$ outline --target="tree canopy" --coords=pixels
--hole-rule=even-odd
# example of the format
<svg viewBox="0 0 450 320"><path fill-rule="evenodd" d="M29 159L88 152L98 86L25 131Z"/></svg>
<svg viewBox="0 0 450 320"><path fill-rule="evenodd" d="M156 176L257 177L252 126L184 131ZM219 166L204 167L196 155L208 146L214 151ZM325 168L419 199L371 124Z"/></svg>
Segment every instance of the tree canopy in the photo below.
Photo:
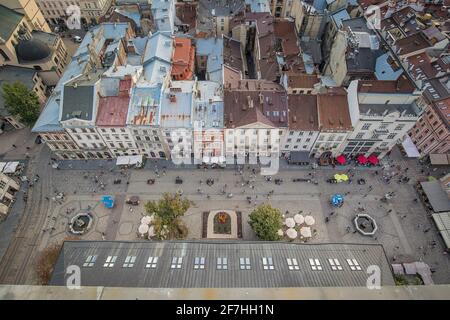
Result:
<svg viewBox="0 0 450 320"><path fill-rule="evenodd" d="M281 211L277 209L268 204L262 204L255 209L249 216L249 223L251 227L255 233L261 240L265 240L270 241L280 240L281 238L277 233L278 230L282 228L282 216Z"/></svg>
<svg viewBox="0 0 450 320"><path fill-rule="evenodd" d="M34 91L28 89L23 83L19 82L13 83L7 83L3 84L2 91L2 95L4 99L6 108L13 116L18 117L21 122L27 126L31 126L35 123L39 116L40 112L40 105L38 97Z"/></svg>
<svg viewBox="0 0 450 320"><path fill-rule="evenodd" d="M146 212L150 215L155 214L155 232L158 238L164 239L171 238L183 239L187 234L187 229L180 219L189 208L191 203L188 199L184 198L177 194L164 193L162 199L155 201L148 201L145 205Z"/></svg>

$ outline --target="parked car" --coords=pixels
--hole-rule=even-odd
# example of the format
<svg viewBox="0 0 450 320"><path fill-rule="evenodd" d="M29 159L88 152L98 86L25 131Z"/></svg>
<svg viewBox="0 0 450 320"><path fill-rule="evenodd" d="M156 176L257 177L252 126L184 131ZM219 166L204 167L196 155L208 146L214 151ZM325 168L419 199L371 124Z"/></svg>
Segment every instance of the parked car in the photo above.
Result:
<svg viewBox="0 0 450 320"><path fill-rule="evenodd" d="M140 201L139 197L137 196L133 196L129 197L126 201L126 204L135 205L139 205Z"/></svg>
<svg viewBox="0 0 450 320"><path fill-rule="evenodd" d="M74 36L73 39L73 41L77 43L81 43L82 42L82 38L78 36Z"/></svg>
<svg viewBox="0 0 450 320"><path fill-rule="evenodd" d="M294 178L293 177L292 182L306 182L310 183L311 181L311 179L299 178Z"/></svg>

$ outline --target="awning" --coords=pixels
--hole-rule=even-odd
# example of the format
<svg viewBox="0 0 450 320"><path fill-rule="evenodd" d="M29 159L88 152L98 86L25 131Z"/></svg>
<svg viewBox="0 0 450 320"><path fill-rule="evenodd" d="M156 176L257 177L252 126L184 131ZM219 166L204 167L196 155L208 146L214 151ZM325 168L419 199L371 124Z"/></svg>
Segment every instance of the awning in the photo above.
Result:
<svg viewBox="0 0 450 320"><path fill-rule="evenodd" d="M448 250L450 249L450 212L444 212L442 213L436 214L432 214L432 217L438 230L442 237Z"/></svg>
<svg viewBox="0 0 450 320"><path fill-rule="evenodd" d="M203 163L208 164L210 163L210 157L208 156L204 156L202 160Z"/></svg>
<svg viewBox="0 0 450 320"><path fill-rule="evenodd" d="M141 155L137 155L133 156L121 156L117 157L116 165L141 165L143 162L143 156Z"/></svg>
<svg viewBox="0 0 450 320"><path fill-rule="evenodd" d="M3 173L15 173L17 169L18 165L19 167L19 162L7 162L3 169Z"/></svg>
<svg viewBox="0 0 450 320"><path fill-rule="evenodd" d="M344 165L346 163L346 159L344 155L339 155L341 156L336 157L336 161L341 165Z"/></svg>
<svg viewBox="0 0 450 320"><path fill-rule="evenodd" d="M310 152L302 151L291 151L289 155L289 162L292 163L308 163L310 162L309 153Z"/></svg>
<svg viewBox="0 0 450 320"><path fill-rule="evenodd" d="M363 155L359 155L357 158L357 160L359 164L363 164L363 165L367 164L368 159Z"/></svg>
<svg viewBox="0 0 450 320"><path fill-rule="evenodd" d="M407 134L402 144L403 147L408 157L412 158L416 158L420 157L420 154L410 137Z"/></svg>
<svg viewBox="0 0 450 320"><path fill-rule="evenodd" d="M444 154L429 154L431 166L432 165L446 165L450 164L450 155Z"/></svg>
<svg viewBox="0 0 450 320"><path fill-rule="evenodd" d="M211 163L214 164L218 164L219 162L219 157L211 157Z"/></svg>
<svg viewBox="0 0 450 320"><path fill-rule="evenodd" d="M428 181L420 183L423 190L432 208L435 213L446 212L450 211L450 200L448 195L443 188L440 181Z"/></svg>
<svg viewBox="0 0 450 320"><path fill-rule="evenodd" d="M374 155L370 155L367 159L369 163L373 165L377 165L379 163L379 159Z"/></svg>

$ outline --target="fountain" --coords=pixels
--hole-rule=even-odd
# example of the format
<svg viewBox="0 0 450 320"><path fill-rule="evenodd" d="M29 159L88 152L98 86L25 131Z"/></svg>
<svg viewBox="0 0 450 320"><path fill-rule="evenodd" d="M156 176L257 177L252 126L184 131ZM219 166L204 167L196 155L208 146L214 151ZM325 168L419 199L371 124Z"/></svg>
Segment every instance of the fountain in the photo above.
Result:
<svg viewBox="0 0 450 320"><path fill-rule="evenodd" d="M375 234L378 228L376 222L372 217L367 214L359 214L355 216L354 222L355 226L358 232L359 232L363 235L367 236L371 236Z"/></svg>
<svg viewBox="0 0 450 320"><path fill-rule="evenodd" d="M85 234L90 228L92 224L93 218L91 214L89 213L80 213L76 215L71 219L71 223L69 225L69 231L74 234L79 235Z"/></svg>

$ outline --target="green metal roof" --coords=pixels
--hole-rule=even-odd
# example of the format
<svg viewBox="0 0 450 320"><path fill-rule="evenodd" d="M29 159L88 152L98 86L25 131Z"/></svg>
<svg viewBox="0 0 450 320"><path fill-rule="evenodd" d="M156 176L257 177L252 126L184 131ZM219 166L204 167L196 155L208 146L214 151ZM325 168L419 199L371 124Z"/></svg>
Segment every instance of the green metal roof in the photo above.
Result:
<svg viewBox="0 0 450 320"><path fill-rule="evenodd" d="M24 15L6 7L2 5L0 5L0 36L3 40L7 41L11 36L11 35L21 21L23 19Z"/></svg>

